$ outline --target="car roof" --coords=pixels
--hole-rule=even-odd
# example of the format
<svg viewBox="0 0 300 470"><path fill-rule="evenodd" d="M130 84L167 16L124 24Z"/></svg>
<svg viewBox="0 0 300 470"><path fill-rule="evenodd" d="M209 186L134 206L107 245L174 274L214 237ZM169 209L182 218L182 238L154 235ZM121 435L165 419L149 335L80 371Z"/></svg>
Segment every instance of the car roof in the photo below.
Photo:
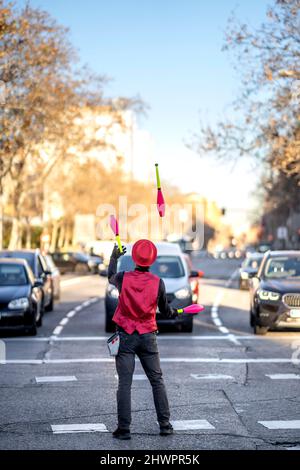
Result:
<svg viewBox="0 0 300 470"><path fill-rule="evenodd" d="M248 259L263 258L264 257L264 253L254 252L251 253L245 258Z"/></svg>
<svg viewBox="0 0 300 470"><path fill-rule="evenodd" d="M266 252L266 255L271 257L288 256L300 256L300 250L280 250L276 251L270 251Z"/></svg>
<svg viewBox="0 0 300 470"><path fill-rule="evenodd" d="M157 242L155 243L154 243L156 247L158 252L158 256L165 255L176 255L180 256L184 255L180 247L177 243L163 242ZM133 244L134 243L128 243L130 244L126 244L127 252L126 254L131 255Z"/></svg>
<svg viewBox="0 0 300 470"><path fill-rule="evenodd" d="M1 258L0 256L0 263L11 264L19 264L23 265L27 267L28 265L27 261L23 259L15 258Z"/></svg>

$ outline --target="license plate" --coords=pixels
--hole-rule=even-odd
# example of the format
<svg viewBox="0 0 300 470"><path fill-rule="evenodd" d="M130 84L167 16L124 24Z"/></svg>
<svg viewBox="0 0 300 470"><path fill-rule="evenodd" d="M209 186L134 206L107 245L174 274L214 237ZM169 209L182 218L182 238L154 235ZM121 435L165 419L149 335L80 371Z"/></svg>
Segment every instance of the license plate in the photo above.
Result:
<svg viewBox="0 0 300 470"><path fill-rule="evenodd" d="M289 314L291 318L300 318L300 309L294 309L290 310Z"/></svg>

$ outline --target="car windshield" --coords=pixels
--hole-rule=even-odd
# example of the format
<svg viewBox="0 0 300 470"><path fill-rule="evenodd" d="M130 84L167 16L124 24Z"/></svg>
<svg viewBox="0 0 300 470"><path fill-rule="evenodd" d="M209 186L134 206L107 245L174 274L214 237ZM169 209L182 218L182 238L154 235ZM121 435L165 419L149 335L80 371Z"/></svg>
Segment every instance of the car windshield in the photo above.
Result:
<svg viewBox="0 0 300 470"><path fill-rule="evenodd" d="M0 266L0 286L19 286L26 285L28 282L26 272L24 266L21 265L1 263Z"/></svg>
<svg viewBox="0 0 300 470"><path fill-rule="evenodd" d="M269 278L279 278L283 279L292 278L300 278L300 256L290 257L282 257L270 258L267 262L264 271L264 277Z"/></svg>
<svg viewBox="0 0 300 470"><path fill-rule="evenodd" d="M183 264L179 256L158 256L154 264L150 267L150 272L162 278L177 278L185 276ZM118 271L130 271L134 270L135 266L131 256L126 255L121 257L118 263Z"/></svg>
<svg viewBox="0 0 300 470"><path fill-rule="evenodd" d="M259 267L261 263L262 259L263 258L253 258L249 257L243 262L242 267L245 268L249 268L258 270Z"/></svg>

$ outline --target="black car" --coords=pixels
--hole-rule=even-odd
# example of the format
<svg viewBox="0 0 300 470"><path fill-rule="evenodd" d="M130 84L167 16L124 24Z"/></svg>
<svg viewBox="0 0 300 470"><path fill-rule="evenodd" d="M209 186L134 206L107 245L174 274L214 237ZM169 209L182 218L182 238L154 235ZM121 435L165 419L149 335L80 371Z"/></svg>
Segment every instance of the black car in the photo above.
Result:
<svg viewBox="0 0 300 470"><path fill-rule="evenodd" d="M54 295L51 278L51 273L48 269L45 259L38 249L33 250L6 250L0 251L0 258L15 258L22 259L26 260L33 273L34 277L39 280L42 287L43 298L42 301L42 311L52 311L54 307Z"/></svg>
<svg viewBox="0 0 300 470"><path fill-rule="evenodd" d="M253 277L250 286L250 324L254 329L255 334L265 335L269 329L275 329L283 327L292 328L300 328L300 251L273 251L265 254L257 275Z"/></svg>
<svg viewBox="0 0 300 470"><path fill-rule="evenodd" d="M103 258L98 256L92 256L79 252L55 252L51 254L53 260L55 264L59 269L62 274L69 272L80 273L84 274L87 273L91 273L95 274L98 273L98 266L103 262Z"/></svg>
<svg viewBox="0 0 300 470"><path fill-rule="evenodd" d="M249 287L249 276L252 277L257 274L261 263L263 258L263 254L259 253L252 253L252 254L246 257L239 270L239 288L242 289L248 289Z"/></svg>
<svg viewBox="0 0 300 470"><path fill-rule="evenodd" d="M28 333L32 335L36 335L37 329L42 323L42 300L43 296L41 287L42 283L40 280L36 280L26 261L21 259L10 259L0 258L0 328L5 330L12 329L18 329L23 328Z"/></svg>

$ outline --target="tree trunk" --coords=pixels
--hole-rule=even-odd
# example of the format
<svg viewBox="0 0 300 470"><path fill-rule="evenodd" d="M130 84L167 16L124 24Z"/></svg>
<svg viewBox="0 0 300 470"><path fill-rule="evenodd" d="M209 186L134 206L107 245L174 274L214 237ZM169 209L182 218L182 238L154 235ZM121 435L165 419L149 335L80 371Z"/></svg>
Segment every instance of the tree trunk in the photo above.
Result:
<svg viewBox="0 0 300 470"><path fill-rule="evenodd" d="M22 232L20 221L19 222L18 218L14 218L13 220L8 249L13 250L21 248Z"/></svg>
<svg viewBox="0 0 300 470"><path fill-rule="evenodd" d="M26 249L30 249L31 247L31 227L29 221L26 226Z"/></svg>
<svg viewBox="0 0 300 470"><path fill-rule="evenodd" d="M51 253L55 251L56 249L57 240L59 224L57 221L54 221L53 223L51 236L50 251Z"/></svg>
<svg viewBox="0 0 300 470"><path fill-rule="evenodd" d="M66 227L64 223L61 227L58 241L58 248L60 249L64 246L65 242L66 231Z"/></svg>

